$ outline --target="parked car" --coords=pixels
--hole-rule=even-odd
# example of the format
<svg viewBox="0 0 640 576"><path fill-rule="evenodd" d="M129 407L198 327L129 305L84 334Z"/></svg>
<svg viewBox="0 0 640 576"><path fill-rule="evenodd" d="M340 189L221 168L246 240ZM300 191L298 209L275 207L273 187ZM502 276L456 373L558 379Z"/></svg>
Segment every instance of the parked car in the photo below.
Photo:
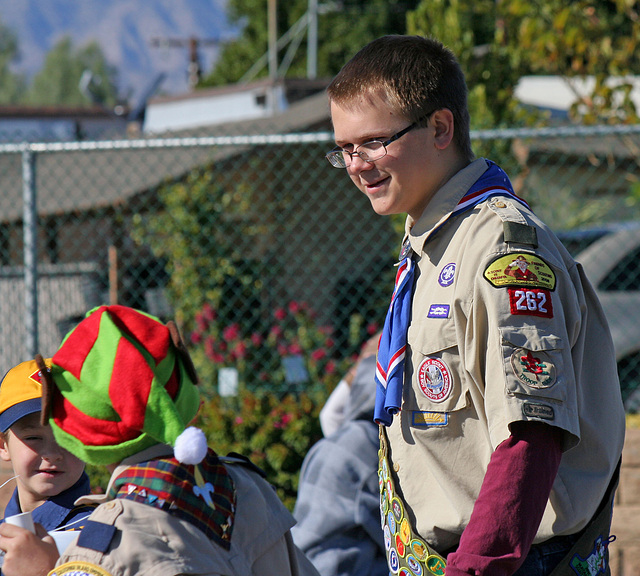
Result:
<svg viewBox="0 0 640 576"><path fill-rule="evenodd" d="M609 323L615 348L623 400L628 413L640 412L640 222L631 222L608 225L602 227L558 233L559 237L577 261L581 263L587 276L596 289Z"/></svg>

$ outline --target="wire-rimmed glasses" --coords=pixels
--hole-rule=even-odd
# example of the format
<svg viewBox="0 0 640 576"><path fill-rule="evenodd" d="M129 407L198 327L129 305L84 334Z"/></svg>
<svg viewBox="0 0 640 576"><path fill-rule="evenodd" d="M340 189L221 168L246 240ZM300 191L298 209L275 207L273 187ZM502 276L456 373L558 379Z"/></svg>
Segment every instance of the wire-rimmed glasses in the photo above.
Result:
<svg viewBox="0 0 640 576"><path fill-rule="evenodd" d="M336 168L345 168L351 165L354 156L359 156L364 162L373 162L382 158L387 154L387 146L418 126L418 125L432 114L430 114L422 118L395 134L385 141L377 140L366 142L357 147L351 152L337 146L325 155L330 164Z"/></svg>

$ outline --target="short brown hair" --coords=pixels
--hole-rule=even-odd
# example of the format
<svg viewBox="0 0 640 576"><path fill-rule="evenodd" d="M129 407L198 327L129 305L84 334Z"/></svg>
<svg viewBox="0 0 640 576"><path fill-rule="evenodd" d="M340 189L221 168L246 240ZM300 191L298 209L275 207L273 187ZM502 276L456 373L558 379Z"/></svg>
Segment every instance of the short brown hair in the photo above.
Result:
<svg viewBox="0 0 640 576"><path fill-rule="evenodd" d="M434 39L415 36L389 35L376 39L364 47L342 68L329 85L327 93L330 100L342 106L353 104L358 96L377 96L382 98L394 112L402 115L412 122L418 122L434 111L443 108L449 109L454 117L454 141L462 154L470 161L473 157L469 133L469 114L467 104L467 89L464 74L454 54L440 42Z"/></svg>

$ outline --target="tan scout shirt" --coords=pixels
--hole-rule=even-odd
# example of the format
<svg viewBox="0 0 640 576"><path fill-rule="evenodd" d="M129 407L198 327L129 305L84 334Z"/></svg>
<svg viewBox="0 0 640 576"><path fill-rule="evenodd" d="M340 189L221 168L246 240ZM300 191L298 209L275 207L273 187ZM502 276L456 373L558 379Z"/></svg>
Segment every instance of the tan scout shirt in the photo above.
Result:
<svg viewBox="0 0 640 576"><path fill-rule="evenodd" d="M541 421L563 429L565 452L535 542L579 531L594 514L621 454L624 432L624 413L616 371L615 356L606 320L592 287L556 237L523 205L507 197L496 196L449 220L431 237L429 233L451 213L460 199L487 168L486 162L480 158L457 174L435 195L419 222L407 221L407 231L417 264L402 408L388 429L392 467L416 531L441 552L457 544L471 514L493 451L509 435L510 422L525 420ZM504 222L516 222L536 229L538 245L505 241ZM505 283L521 283L508 289Z"/></svg>
<svg viewBox="0 0 640 576"><path fill-rule="evenodd" d="M293 543L289 530L296 522L278 498L273 488L256 473L239 464L229 464L224 461L237 490L236 509L230 551L212 542L205 534L190 523L148 505L124 499L118 499L104 502L92 513L89 520L115 526L119 532L104 553L75 545L67 548L50 574L89 574L97 576L168 576L187 575L212 576L319 576L312 564ZM153 447L126 462L133 464L166 455L168 447ZM126 468L121 465L112 475L111 482ZM65 571L65 563L75 563L77 567L70 566L71 572ZM96 501L97 497L86 497L80 500ZM97 566L102 572L90 567Z"/></svg>

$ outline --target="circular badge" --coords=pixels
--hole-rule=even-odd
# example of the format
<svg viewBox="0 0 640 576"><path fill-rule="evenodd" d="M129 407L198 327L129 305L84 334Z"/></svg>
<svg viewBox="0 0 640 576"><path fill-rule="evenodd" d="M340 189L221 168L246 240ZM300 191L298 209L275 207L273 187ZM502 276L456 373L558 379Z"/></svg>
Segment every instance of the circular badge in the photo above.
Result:
<svg viewBox="0 0 640 576"><path fill-rule="evenodd" d="M443 361L438 358L428 357L420 364L417 373L418 383L421 390L427 398L433 402L438 403L447 399L451 393L452 389L452 382L451 371Z"/></svg>
<svg viewBox="0 0 640 576"><path fill-rule="evenodd" d="M423 561L427 558L428 554L428 550L424 542L418 539L413 539L410 544L411 552L419 559L417 560Z"/></svg>
<svg viewBox="0 0 640 576"><path fill-rule="evenodd" d="M398 572L399 566L399 559L396 550L392 548L389 552L388 560L389 562L389 567L391 571L391 572L396 573Z"/></svg>
<svg viewBox="0 0 640 576"><path fill-rule="evenodd" d="M422 576L423 572L422 566L418 560L411 554L408 554L406 560L408 566L411 571L417 576Z"/></svg>
<svg viewBox="0 0 640 576"><path fill-rule="evenodd" d="M432 573L437 576L444 576L445 572L445 564L441 558L432 555L427 558L425 562L426 567Z"/></svg>
<svg viewBox="0 0 640 576"><path fill-rule="evenodd" d="M62 576L66 575L71 576L111 576L111 573L106 571L101 567L87 562L79 561L71 561L63 564L54 569L50 574L53 576Z"/></svg>
<svg viewBox="0 0 640 576"><path fill-rule="evenodd" d="M389 501L391 501L393 498L394 497L393 492L393 486L390 478L389 480L388 478L386 487L387 491L387 496Z"/></svg>
<svg viewBox="0 0 640 576"><path fill-rule="evenodd" d="M400 525L400 535L405 545L408 545L411 538L411 530L408 519L404 518Z"/></svg>
<svg viewBox="0 0 640 576"><path fill-rule="evenodd" d="M401 538L399 534L397 534L395 539L396 549L400 557L404 557L405 553L405 544L403 543Z"/></svg>
<svg viewBox="0 0 640 576"><path fill-rule="evenodd" d="M391 537L389 527L385 525L383 528L384 541L386 550L389 551L391 548Z"/></svg>
<svg viewBox="0 0 640 576"><path fill-rule="evenodd" d="M549 388L555 384L556 380L556 370L555 366L550 360L549 356L544 352L533 352L522 349L518 349L511 355L511 363L514 373L519 380L528 386L537 389L542 389Z"/></svg>
<svg viewBox="0 0 640 576"><path fill-rule="evenodd" d="M393 499L391 503L391 507L393 511L393 513L397 521L399 522L401 521L403 516L403 512L402 505L398 497L393 498Z"/></svg>
<svg viewBox="0 0 640 576"><path fill-rule="evenodd" d="M391 534L395 535L396 531L396 521L391 510L387 515L387 524L389 527Z"/></svg>
<svg viewBox="0 0 640 576"><path fill-rule="evenodd" d="M402 568L399 573L399 576L412 576L411 572L406 568Z"/></svg>
<svg viewBox="0 0 640 576"><path fill-rule="evenodd" d="M456 263L450 263L445 265L440 272L438 279L439 284L443 287L449 287L453 282L455 277Z"/></svg>

